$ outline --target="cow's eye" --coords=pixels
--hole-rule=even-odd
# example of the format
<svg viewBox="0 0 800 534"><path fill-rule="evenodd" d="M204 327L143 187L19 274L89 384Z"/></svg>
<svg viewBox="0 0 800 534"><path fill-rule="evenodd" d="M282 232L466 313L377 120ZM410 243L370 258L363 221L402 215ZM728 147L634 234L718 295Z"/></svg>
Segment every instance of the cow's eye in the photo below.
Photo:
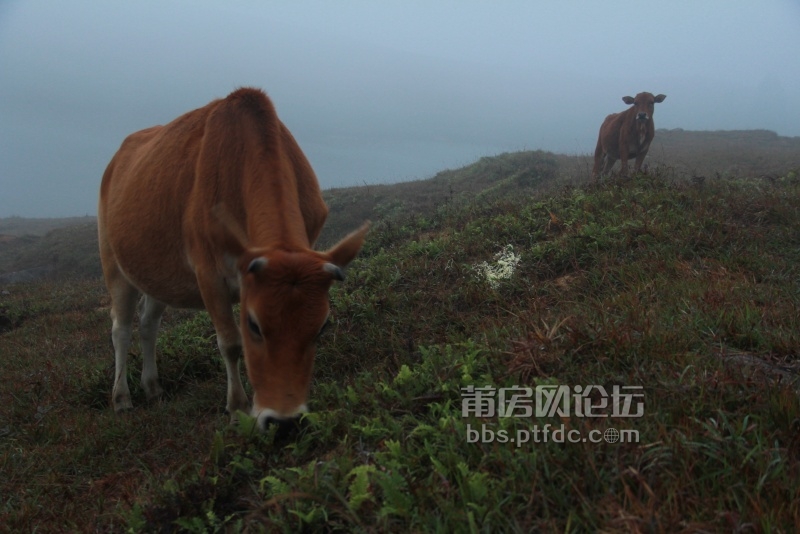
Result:
<svg viewBox="0 0 800 534"><path fill-rule="evenodd" d="M247 316L247 324L248 328L252 335L258 339L261 339L262 337L261 331L258 325L249 313Z"/></svg>

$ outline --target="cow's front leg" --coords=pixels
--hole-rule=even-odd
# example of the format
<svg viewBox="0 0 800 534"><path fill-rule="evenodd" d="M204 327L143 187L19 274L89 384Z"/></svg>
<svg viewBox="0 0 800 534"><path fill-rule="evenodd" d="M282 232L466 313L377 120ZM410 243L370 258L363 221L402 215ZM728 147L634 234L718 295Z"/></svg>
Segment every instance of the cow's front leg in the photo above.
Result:
<svg viewBox="0 0 800 534"><path fill-rule="evenodd" d="M622 150L620 154L621 167L620 172L620 176L623 177L627 176L628 166L628 154L626 150Z"/></svg>
<svg viewBox="0 0 800 534"><path fill-rule="evenodd" d="M643 162L646 156L647 151L645 149L644 151L640 151L636 158L635 163L635 169L634 169L636 173L640 172Z"/></svg>
<svg viewBox="0 0 800 534"><path fill-rule="evenodd" d="M240 410L246 413L250 412L250 403L242 385L239 363L242 358L242 345L237 329L235 337L226 335L220 335L218 329L218 347L223 358L225 364L227 376L227 395L226 410L230 414L232 423L237 420L236 412Z"/></svg>
<svg viewBox="0 0 800 534"><path fill-rule="evenodd" d="M217 344L226 367L227 379L227 399L226 408L231 417L232 422L236 422L236 412L240 410L249 413L250 404L243 387L239 365L242 358L242 344L239 329L235 322L229 290L223 279L212 277L205 278L198 272L198 280L205 305L214 325L217 336Z"/></svg>

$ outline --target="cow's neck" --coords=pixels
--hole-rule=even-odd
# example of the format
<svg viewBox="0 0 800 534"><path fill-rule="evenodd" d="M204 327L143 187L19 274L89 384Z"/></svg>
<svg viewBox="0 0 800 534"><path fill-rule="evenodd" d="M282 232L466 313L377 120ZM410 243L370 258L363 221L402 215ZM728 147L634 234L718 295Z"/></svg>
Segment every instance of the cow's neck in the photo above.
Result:
<svg viewBox="0 0 800 534"><path fill-rule="evenodd" d="M649 121L644 121L636 120L636 128L638 139L638 143L640 147L645 143L648 129Z"/></svg>
<svg viewBox="0 0 800 534"><path fill-rule="evenodd" d="M300 250L310 248L304 221L300 207L296 183L293 171L289 169L273 169L272 172L280 172L281 179L260 179L245 192L244 203L248 238L252 246L269 249Z"/></svg>

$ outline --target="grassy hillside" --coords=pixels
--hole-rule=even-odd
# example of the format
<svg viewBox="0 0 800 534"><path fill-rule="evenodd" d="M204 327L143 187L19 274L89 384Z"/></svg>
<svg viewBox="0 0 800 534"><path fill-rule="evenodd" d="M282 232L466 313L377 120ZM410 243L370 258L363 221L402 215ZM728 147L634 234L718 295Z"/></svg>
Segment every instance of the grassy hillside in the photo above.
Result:
<svg viewBox="0 0 800 534"><path fill-rule="evenodd" d="M364 219L379 220L402 213L429 214L441 205L510 194L528 195L532 190L541 192L569 184L573 185L583 183L589 179L593 163L592 155L572 157L538 151L503 154L493 157L485 157L463 169L442 171L430 179L396 184L332 189L324 192L332 214L319 243L324 246L332 244L337 237L359 225ZM658 130L646 162L653 169L660 168L676 179L697 180L716 177L734 178L749 177L777 178L779 174L800 167L800 137L783 137L766 130L734 131Z"/></svg>
<svg viewBox="0 0 800 534"><path fill-rule="evenodd" d="M319 240L319 245L323 248L332 244L343 235L357 227L365 220L381 221L386 220L398 221L406 217L432 216L442 207L486 200L512 194L527 195L570 179L574 179L574 175L569 173L574 167L576 158L539 151L527 151L482 158L476 162L461 169L441 171L429 179L392 184L333 189L324 191L324 196L330 210L329 219Z"/></svg>
<svg viewBox="0 0 800 534"><path fill-rule="evenodd" d="M671 166L624 181L586 182L582 160L531 152L484 158L465 169L443 172L428 182L330 191L332 240L369 217L376 221L362 253L331 293L333 323L319 343L309 413L299 431L285 438L257 434L248 416L231 426L224 411L225 374L206 312L167 310L158 344L164 400L147 404L138 383L142 360L135 346L128 370L135 410L117 416L108 408L114 372L107 296L100 279L84 276L17 285L0 292L0 492L0 531L131 531L135 532L296 531L755 531L793 532L800 523L800 185L795 166L765 178L734 177L687 181ZM562 412L524 413L536 395L560 386L579 399L582 410L608 417L586 417L573 404ZM479 415L464 405L469 386L494 394L495 411ZM500 389L521 401L509 418L498 414ZM628 418L613 414L614 388L632 401Z"/></svg>
<svg viewBox="0 0 800 534"><path fill-rule="evenodd" d="M588 180L593 163L590 155L573 157L538 151L527 151L482 158L473 164L461 169L443 171L429 179L400 183L326 190L323 194L332 212L317 245L325 248L365 221L400 220L405 216L429 216L443 205L458 205L474 201L482 202L505 195L530 195L534 190L540 193L564 186L581 184ZM769 131L692 131L663 129L658 131L648 158L650 168L667 170L674 178L699 181L709 177L767 177L774 180L782 173L800 167L800 138L783 137ZM10 218L0 218L0 286L5 286L3 274L32 269L46 272L57 278L62 275L98 276L100 272L94 216L53 219Z"/></svg>
<svg viewBox="0 0 800 534"><path fill-rule="evenodd" d="M109 530L158 531L388 531L598 531L791 531L800 521L800 409L797 378L800 371L800 181L785 173L775 179L680 180L668 172L593 185L563 185L571 180L541 154L487 158L461 171L437 175L442 203L421 194L395 206L382 188L366 189L380 217L346 282L332 290L333 326L320 342L309 413L300 432L283 440L255 434L249 417L230 427L223 412L225 376L207 314L169 310L159 339L160 369L166 394L163 401L147 405L138 386L138 347L129 370L136 410L116 417L108 407L113 371L105 293L98 279L16 286L0 302L3 318L0 405L0 523L11 531ZM464 389L469 386L499 388L601 385L585 398L598 407L619 386L634 387L641 417L580 417L573 408L564 413L511 417L463 415ZM602 438L610 428L624 432L617 443ZM536 183L552 183L547 193L534 193Z"/></svg>

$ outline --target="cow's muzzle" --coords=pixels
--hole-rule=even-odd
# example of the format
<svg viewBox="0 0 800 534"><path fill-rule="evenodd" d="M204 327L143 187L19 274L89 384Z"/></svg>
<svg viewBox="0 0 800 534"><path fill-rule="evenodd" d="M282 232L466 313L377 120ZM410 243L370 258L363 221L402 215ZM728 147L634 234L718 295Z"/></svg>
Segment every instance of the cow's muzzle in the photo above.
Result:
<svg viewBox="0 0 800 534"><path fill-rule="evenodd" d="M265 409L254 415L257 419L257 426L260 431L266 433L270 431L272 426L277 426L275 439L283 439L288 436L293 434L300 429L301 415L308 410L304 404L293 415L287 416L281 415L270 409Z"/></svg>
<svg viewBox="0 0 800 534"><path fill-rule="evenodd" d="M644 121L648 120L649 117L648 117L647 113L638 113L636 118L640 121Z"/></svg>

